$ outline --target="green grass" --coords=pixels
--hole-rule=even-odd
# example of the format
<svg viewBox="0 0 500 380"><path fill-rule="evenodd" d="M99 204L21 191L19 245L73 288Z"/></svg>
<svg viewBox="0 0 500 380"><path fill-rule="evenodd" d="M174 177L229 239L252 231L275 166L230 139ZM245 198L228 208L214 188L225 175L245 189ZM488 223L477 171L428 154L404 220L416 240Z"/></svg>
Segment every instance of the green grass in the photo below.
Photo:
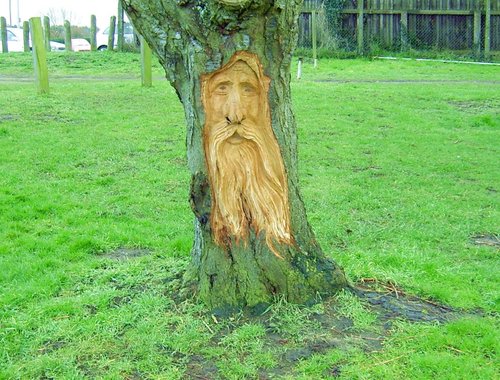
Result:
<svg viewBox="0 0 500 380"><path fill-rule="evenodd" d="M47 62L50 68L49 75L57 77L62 75L87 76L113 77L123 75L140 78L141 73L140 66L141 55L134 53L126 53L116 54L112 52L105 51L96 53L86 52L79 52L78 54L61 52L48 54L47 58ZM11 76L20 75L31 75L33 71L33 59L30 53L11 53L0 56L0 73L7 74ZM153 74L157 76L165 76L164 72L157 60L153 60Z"/></svg>
<svg viewBox="0 0 500 380"><path fill-rule="evenodd" d="M490 379L498 377L499 307L498 248L471 244L474 234L500 234L499 165L500 122L499 67L404 61L322 60L317 71L306 61L302 80L291 83L298 125L301 186L310 221L324 250L343 266L353 282L366 278L390 281L412 293L470 311L481 309L482 314L439 325L396 321L380 350L371 353L355 342L308 355L298 355L312 341L334 336L335 332L323 330L313 317L324 313L321 304L309 309L278 301L269 312L268 320L248 320L241 316L217 322L196 302L177 303L170 297L176 276L187 263L192 239L192 216L188 202L189 180L185 156L185 129L182 106L166 80L155 80L153 89L141 89L138 54L49 54L51 94L37 97L34 85L27 80L32 71L30 54L0 54L0 197L0 378L136 378L179 379L199 373L209 378L252 379L266 373L275 378L412 379ZM353 320L352 331L375 331L374 316L353 296L345 292L336 298L339 315ZM119 252L126 249L149 254L121 260ZM299 358L283 369L281 364L296 351ZM271 345L269 331L277 336ZM70 79L88 76L96 80ZM156 65L157 77L163 75Z"/></svg>

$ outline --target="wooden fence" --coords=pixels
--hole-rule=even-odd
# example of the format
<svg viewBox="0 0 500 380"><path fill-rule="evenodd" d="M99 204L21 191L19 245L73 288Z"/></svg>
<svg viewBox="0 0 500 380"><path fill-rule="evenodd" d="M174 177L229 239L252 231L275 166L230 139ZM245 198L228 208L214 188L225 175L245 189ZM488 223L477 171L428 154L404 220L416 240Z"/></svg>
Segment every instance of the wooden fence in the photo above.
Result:
<svg viewBox="0 0 500 380"><path fill-rule="evenodd" d="M332 45L347 50L356 50L363 52L373 48L379 48L389 50L424 49L470 51L476 54L488 54L492 51L500 49L500 0L346 0L335 25L337 30L329 30L330 39L336 39ZM321 0L305 0L300 22L299 46L310 46L312 37L312 12L317 12L327 20L331 15L326 14ZM318 27L323 28L331 23L325 22ZM324 45L327 38L318 42Z"/></svg>

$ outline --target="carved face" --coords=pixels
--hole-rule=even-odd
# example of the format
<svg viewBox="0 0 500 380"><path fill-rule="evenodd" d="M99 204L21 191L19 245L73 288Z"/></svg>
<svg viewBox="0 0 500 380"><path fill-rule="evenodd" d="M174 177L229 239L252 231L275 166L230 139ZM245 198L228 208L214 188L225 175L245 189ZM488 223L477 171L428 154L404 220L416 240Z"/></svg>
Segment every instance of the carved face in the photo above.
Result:
<svg viewBox="0 0 500 380"><path fill-rule="evenodd" d="M231 68L215 74L209 81L208 94L209 98L207 99L209 104L207 116L207 124L213 125L220 122L227 122L228 127L234 127L234 134L230 137L228 141L234 144L242 143L241 123L245 121L257 124L264 120L260 107L261 93L261 86L256 75L250 67L244 61L238 60Z"/></svg>
<svg viewBox="0 0 500 380"><path fill-rule="evenodd" d="M220 245L229 248L233 240L246 242L251 228L257 236L262 232L270 249L278 256L274 243L291 244L290 221L286 176L279 146L272 130L268 100L269 79L263 74L260 63L255 55L245 52L237 52L228 64L216 72L202 77L202 97L206 118L203 136L206 160L212 193L211 215L210 220L215 242Z"/></svg>

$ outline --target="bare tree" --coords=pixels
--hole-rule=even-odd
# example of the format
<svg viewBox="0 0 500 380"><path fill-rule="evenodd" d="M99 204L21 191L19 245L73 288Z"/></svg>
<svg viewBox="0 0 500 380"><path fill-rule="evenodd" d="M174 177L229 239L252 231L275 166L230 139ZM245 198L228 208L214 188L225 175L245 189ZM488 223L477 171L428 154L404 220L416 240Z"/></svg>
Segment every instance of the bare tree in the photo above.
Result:
<svg viewBox="0 0 500 380"><path fill-rule="evenodd" d="M77 22L76 15L74 15L73 11L63 8L51 8L53 7L49 8L46 15L49 17L52 25L63 25L66 20L70 22L70 24L75 24L73 23Z"/></svg>

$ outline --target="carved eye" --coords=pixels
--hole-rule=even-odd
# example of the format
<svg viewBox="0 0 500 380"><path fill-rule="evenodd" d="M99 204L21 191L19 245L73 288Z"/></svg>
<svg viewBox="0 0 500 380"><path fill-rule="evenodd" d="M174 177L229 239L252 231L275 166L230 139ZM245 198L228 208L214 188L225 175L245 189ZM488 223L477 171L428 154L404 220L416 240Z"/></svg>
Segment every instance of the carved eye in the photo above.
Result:
<svg viewBox="0 0 500 380"><path fill-rule="evenodd" d="M243 95L247 96L251 96L256 94L257 92L257 90L252 84L248 83L244 83L242 87L242 89Z"/></svg>
<svg viewBox="0 0 500 380"><path fill-rule="evenodd" d="M229 85L226 83L222 83L218 85L215 90L215 93L219 95L227 95L229 91Z"/></svg>

